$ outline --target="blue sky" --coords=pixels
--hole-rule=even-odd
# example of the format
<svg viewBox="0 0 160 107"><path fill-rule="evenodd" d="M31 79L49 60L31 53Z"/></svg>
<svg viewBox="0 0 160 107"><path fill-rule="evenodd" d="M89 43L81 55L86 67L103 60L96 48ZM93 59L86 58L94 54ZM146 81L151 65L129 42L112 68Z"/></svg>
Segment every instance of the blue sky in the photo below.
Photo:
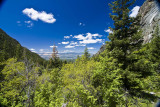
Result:
<svg viewBox="0 0 160 107"><path fill-rule="evenodd" d="M104 42L108 41L107 37L109 33L108 27L113 26L113 23L109 15L111 11L107 3L111 3L111 0L6 0L3 5L0 11L0 27L8 34L12 37L19 41L23 46L28 48L35 52L42 54L49 54L52 50L51 46L54 44L56 45L60 53L71 52L83 52L86 45L91 53L96 53ZM139 0L131 7L131 11L134 8L136 13L138 6L141 6L145 0ZM132 15L134 16L134 12Z"/></svg>

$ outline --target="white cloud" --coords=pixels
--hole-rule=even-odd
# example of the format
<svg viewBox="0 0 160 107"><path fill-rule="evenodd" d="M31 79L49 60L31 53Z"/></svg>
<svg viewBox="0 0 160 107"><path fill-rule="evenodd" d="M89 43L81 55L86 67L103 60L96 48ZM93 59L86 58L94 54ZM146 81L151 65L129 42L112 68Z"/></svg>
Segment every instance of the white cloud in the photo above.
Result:
<svg viewBox="0 0 160 107"><path fill-rule="evenodd" d="M78 45L74 45L78 47L79 46L86 46L86 44L76 44Z"/></svg>
<svg viewBox="0 0 160 107"><path fill-rule="evenodd" d="M82 24L83 23L79 23L80 27Z"/></svg>
<svg viewBox="0 0 160 107"><path fill-rule="evenodd" d="M74 48L75 46L68 45L66 46L64 47L66 48Z"/></svg>
<svg viewBox="0 0 160 107"><path fill-rule="evenodd" d="M136 17L140 8L140 6L136 6L131 10L131 14L128 16L132 17Z"/></svg>
<svg viewBox="0 0 160 107"><path fill-rule="evenodd" d="M98 37L102 37L102 35L99 35L97 32L96 34L86 33L86 36L83 35L85 34L80 34L73 37L76 38L78 40L83 40L78 42L81 44L88 44L95 43L102 42L102 39L95 39Z"/></svg>
<svg viewBox="0 0 160 107"><path fill-rule="evenodd" d="M102 39L87 39L79 42L82 44L88 44L99 43L97 42L101 43L102 41Z"/></svg>
<svg viewBox="0 0 160 107"><path fill-rule="evenodd" d="M89 50L97 49L93 47L88 47Z"/></svg>
<svg viewBox="0 0 160 107"><path fill-rule="evenodd" d="M77 39L79 41L72 41L68 42L70 41L60 43L58 44L63 44L68 45L64 47L67 48L73 48L82 46L86 46L88 44L98 43L102 43L103 41L104 40L100 38L103 36L97 33L94 34L88 33L84 34L81 34L73 36L74 35L70 35L70 37Z"/></svg>
<svg viewBox="0 0 160 107"><path fill-rule="evenodd" d="M32 22L30 21L24 21L24 22L29 24L30 23Z"/></svg>
<svg viewBox="0 0 160 107"><path fill-rule="evenodd" d="M36 53L36 50L33 48L29 49L30 51Z"/></svg>
<svg viewBox="0 0 160 107"><path fill-rule="evenodd" d="M44 52L44 49L41 49L38 51L43 52Z"/></svg>
<svg viewBox="0 0 160 107"><path fill-rule="evenodd" d="M99 35L97 32L96 34L86 33L86 36L84 36L84 34L75 35L73 38L75 38L79 40L91 40L94 36L94 38L98 37L102 37L102 35Z"/></svg>
<svg viewBox="0 0 160 107"><path fill-rule="evenodd" d="M53 17L55 16L51 13L48 14L44 11L40 12L32 8L27 8L22 11L23 13L24 14L31 18L32 20L36 20L37 22L38 19L44 22L49 23L53 23L57 20Z"/></svg>
<svg viewBox="0 0 160 107"><path fill-rule="evenodd" d="M71 41L70 45L77 45L79 43L72 41Z"/></svg>
<svg viewBox="0 0 160 107"><path fill-rule="evenodd" d="M65 45L70 43L68 42L62 42L62 44L66 44Z"/></svg>
<svg viewBox="0 0 160 107"><path fill-rule="evenodd" d="M75 38L79 40L84 40L85 38L83 35L85 34L78 34L80 35L76 35L72 38Z"/></svg>
<svg viewBox="0 0 160 107"><path fill-rule="evenodd" d="M27 27L33 27L34 23L33 25L32 21L25 21L23 22L27 24Z"/></svg>
<svg viewBox="0 0 160 107"><path fill-rule="evenodd" d="M69 36L64 36L65 39L69 39L71 37Z"/></svg>
<svg viewBox="0 0 160 107"><path fill-rule="evenodd" d="M104 31L108 33L112 33L114 32L109 29L105 30Z"/></svg>
<svg viewBox="0 0 160 107"><path fill-rule="evenodd" d="M42 52L45 50L43 49L38 50Z"/></svg>
<svg viewBox="0 0 160 107"><path fill-rule="evenodd" d="M35 49L33 48L29 49L32 51L35 51Z"/></svg>
<svg viewBox="0 0 160 107"><path fill-rule="evenodd" d="M85 26L85 24L81 22L80 21L79 26Z"/></svg>
<svg viewBox="0 0 160 107"><path fill-rule="evenodd" d="M94 37L101 37L103 36L98 34L98 33L95 34L87 33L93 36Z"/></svg>
<svg viewBox="0 0 160 107"><path fill-rule="evenodd" d="M57 46L50 46L50 48L56 47L57 48L59 47Z"/></svg>

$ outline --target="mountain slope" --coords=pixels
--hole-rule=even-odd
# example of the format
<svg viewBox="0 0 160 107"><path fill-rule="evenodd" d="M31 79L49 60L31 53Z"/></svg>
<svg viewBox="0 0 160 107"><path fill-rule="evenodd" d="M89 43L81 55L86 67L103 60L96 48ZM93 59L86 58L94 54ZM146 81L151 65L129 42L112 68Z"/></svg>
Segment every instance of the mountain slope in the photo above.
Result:
<svg viewBox="0 0 160 107"><path fill-rule="evenodd" d="M32 60L32 61L36 63L43 64L43 61L46 61L37 54L32 52L28 49L22 46L21 46L19 42L8 35L1 29L0 30L0 55L1 57L4 50L7 52L5 54L6 58L5 60L9 58L16 57L17 46L19 45L19 50L18 48L19 52L18 50L19 53L18 53L21 58L23 58L21 57L25 54L27 58Z"/></svg>

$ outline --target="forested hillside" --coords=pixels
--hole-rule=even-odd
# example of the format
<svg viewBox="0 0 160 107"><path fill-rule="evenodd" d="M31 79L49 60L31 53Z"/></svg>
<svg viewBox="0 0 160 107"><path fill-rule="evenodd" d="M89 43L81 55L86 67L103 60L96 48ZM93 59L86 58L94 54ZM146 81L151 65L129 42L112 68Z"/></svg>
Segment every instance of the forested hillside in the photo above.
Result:
<svg viewBox="0 0 160 107"><path fill-rule="evenodd" d="M160 29L158 24L154 29L151 41L144 44L144 40L143 29L141 29L141 16L133 17L128 16L130 12L129 8L134 4L134 0L117 0L108 5L113 9L110 16L114 23L114 27L110 28L111 32L108 37L110 41L106 41L106 43L103 47L103 51L99 51L97 55L91 57L87 48L84 50L84 54L81 56L77 56L77 59L73 62L61 61L55 54L51 55L54 56L49 61L44 64L38 65L36 61L36 56L27 56L27 54L19 54L19 46L17 41L12 39L13 42L7 42L11 40L8 36L3 41L1 55L2 59L0 65L4 67L0 70L0 106L5 107L77 107L154 107L160 97ZM8 53L13 46L17 50L12 53L4 57L3 56L3 52ZM5 34L3 31L1 34L3 38ZM6 44L10 46L6 48Z"/></svg>
<svg viewBox="0 0 160 107"><path fill-rule="evenodd" d="M19 42L8 35L1 29L0 30L0 62L4 60L8 60L7 59L15 57L16 58L19 60L23 59L24 53L25 55L28 59L30 59L34 62L36 62L42 65L45 60L42 58L37 54L32 52L26 48L21 46Z"/></svg>

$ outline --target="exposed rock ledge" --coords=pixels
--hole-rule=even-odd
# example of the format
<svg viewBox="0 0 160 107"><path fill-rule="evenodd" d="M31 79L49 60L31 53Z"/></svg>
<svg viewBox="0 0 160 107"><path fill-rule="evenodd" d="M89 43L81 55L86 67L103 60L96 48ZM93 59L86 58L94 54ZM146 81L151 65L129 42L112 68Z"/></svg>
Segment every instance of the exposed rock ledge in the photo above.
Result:
<svg viewBox="0 0 160 107"><path fill-rule="evenodd" d="M160 9L156 1L155 3L155 0L146 0L142 6L141 7L139 11L139 15L141 15L141 26L143 31L144 39L144 43L150 42L151 38L152 38L152 34L153 34L157 25L160 26Z"/></svg>
<svg viewBox="0 0 160 107"><path fill-rule="evenodd" d="M150 42L151 38L152 40L152 35L154 32L157 25L160 27L160 9L156 1L155 3L155 0L146 0L142 6L141 7L139 11L139 15L141 15L141 27L143 32L144 40L144 44ZM105 45L102 45L102 46L99 51L96 55L100 54L101 53L105 50Z"/></svg>

